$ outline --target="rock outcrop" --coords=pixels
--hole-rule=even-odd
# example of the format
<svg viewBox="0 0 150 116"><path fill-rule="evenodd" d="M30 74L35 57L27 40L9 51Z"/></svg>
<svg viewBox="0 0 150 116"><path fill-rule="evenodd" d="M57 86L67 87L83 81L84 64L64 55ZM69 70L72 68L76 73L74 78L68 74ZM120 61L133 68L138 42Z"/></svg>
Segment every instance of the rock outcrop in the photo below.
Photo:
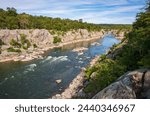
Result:
<svg viewBox="0 0 150 116"><path fill-rule="evenodd" d="M41 54L50 49L61 47L68 44L86 41L89 41L101 38L107 34L111 33L118 38L121 39L123 38L125 33L126 33L126 30L121 31L117 30L115 30L107 31L102 29L101 31L89 31L85 29L73 30L66 32L58 32L52 33L53 30L39 29L31 29L23 30L19 29L13 30L3 29L1 30L0 31L0 40L5 44L1 45L0 46L0 62L4 62L13 60L14 61L27 61L32 60L36 58L42 58ZM12 43L12 38L16 43L21 45L21 39L23 34L24 37L31 45L27 47L23 45L18 48L19 47L12 46L11 41ZM57 38L61 39L61 42L56 44L54 43L54 39ZM12 50L8 52L8 49L10 49ZM15 50L19 51L18 53L16 52L15 51ZM24 44L27 45L27 44L28 43Z"/></svg>
<svg viewBox="0 0 150 116"><path fill-rule="evenodd" d="M150 69L138 69L140 70L131 71L133 72L128 72L119 78L118 80L107 87L105 88L94 96L93 99L128 99L145 98L150 99Z"/></svg>
<svg viewBox="0 0 150 116"><path fill-rule="evenodd" d="M68 44L84 41L89 41L93 39L98 39L103 37L104 36L104 32L103 34L102 31L97 32L97 31L90 32L85 29L82 29L69 31L63 34L59 34L56 32L52 34L51 31L44 29L35 29L23 30L19 29L13 30L3 29L5 30L0 30L0 40L5 44L0 46L1 47L0 62L11 61L9 60L18 61L28 61L37 58L41 58L41 55L39 54L42 54L49 49L52 49L56 47L61 47ZM21 41L22 35L23 35L25 39L29 41L32 44L26 49L22 48L24 47L22 44L22 46L18 48L17 46L15 49L16 49L22 52L16 53L18 52L8 52L8 50L9 48L14 49L14 47L13 45L12 47L11 41L13 40L20 44L21 46ZM56 37L61 39L61 42L56 44L54 42L54 38Z"/></svg>
<svg viewBox="0 0 150 116"><path fill-rule="evenodd" d="M52 41L53 36L47 31L49 30L41 29L36 29L24 30L18 29L14 30L10 30L4 29L6 30L0 30L0 39L7 45L9 45L11 40L13 39L17 41L20 40L21 36L19 35L23 34L26 35L26 39L27 39L34 44L35 44L40 47L42 47L44 45L52 44L53 40Z"/></svg>

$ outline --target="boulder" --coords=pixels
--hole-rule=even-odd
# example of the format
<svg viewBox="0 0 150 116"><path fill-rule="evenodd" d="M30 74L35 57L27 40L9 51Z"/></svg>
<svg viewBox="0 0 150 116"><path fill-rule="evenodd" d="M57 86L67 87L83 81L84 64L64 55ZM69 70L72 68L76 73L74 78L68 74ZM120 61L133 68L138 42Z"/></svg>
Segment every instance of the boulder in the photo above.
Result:
<svg viewBox="0 0 150 116"><path fill-rule="evenodd" d="M55 81L57 84L61 83L62 81L63 80L59 79Z"/></svg>
<svg viewBox="0 0 150 116"><path fill-rule="evenodd" d="M145 98L150 98L150 70L148 69L138 69L140 70L131 71L133 72L128 72L122 76L115 82L110 85L102 90L103 91L98 92L93 98L94 99L128 99Z"/></svg>
<svg viewBox="0 0 150 116"><path fill-rule="evenodd" d="M96 77L97 73L98 72L94 72L90 75L91 79L94 79Z"/></svg>

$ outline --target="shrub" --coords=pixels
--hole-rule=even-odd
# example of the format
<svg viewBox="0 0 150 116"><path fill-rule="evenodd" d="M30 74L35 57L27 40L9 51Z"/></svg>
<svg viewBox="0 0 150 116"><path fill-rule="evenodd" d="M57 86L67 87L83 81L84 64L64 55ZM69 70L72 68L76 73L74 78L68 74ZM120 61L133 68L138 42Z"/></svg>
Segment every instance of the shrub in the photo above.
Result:
<svg viewBox="0 0 150 116"><path fill-rule="evenodd" d="M55 31L53 30L51 31L50 29L49 33L52 35L55 35Z"/></svg>
<svg viewBox="0 0 150 116"><path fill-rule="evenodd" d="M27 42L27 47L28 49L31 45L30 41L29 40L25 41Z"/></svg>
<svg viewBox="0 0 150 116"><path fill-rule="evenodd" d="M107 86L113 82L120 76L124 73L125 69L125 67L121 65L117 62L113 60L109 59L106 59L101 62L97 64L93 67L88 69L85 73L87 74L85 75L88 80L89 80L89 84L84 88L84 91L87 93L91 93L89 92L95 93L103 89ZM91 78L91 74L94 72L96 72L96 74L94 78Z"/></svg>
<svg viewBox="0 0 150 116"><path fill-rule="evenodd" d="M6 50L9 52L16 52L20 53L22 51L19 49L15 49L12 47L10 47Z"/></svg>
<svg viewBox="0 0 150 116"><path fill-rule="evenodd" d="M1 53L1 47L3 44L2 40L0 38L0 55Z"/></svg>
<svg viewBox="0 0 150 116"><path fill-rule="evenodd" d="M27 41L26 36L25 34L20 34L21 39L19 40L21 40L21 44L24 45L26 42Z"/></svg>
<svg viewBox="0 0 150 116"><path fill-rule="evenodd" d="M37 48L37 45L35 44L32 45L34 46L32 47Z"/></svg>
<svg viewBox="0 0 150 116"><path fill-rule="evenodd" d="M26 46L22 46L23 49L26 50L29 48Z"/></svg>
<svg viewBox="0 0 150 116"><path fill-rule="evenodd" d="M22 47L24 49L28 49L31 45L30 41L27 39L26 40L26 35L22 34L20 34Z"/></svg>
<svg viewBox="0 0 150 116"><path fill-rule="evenodd" d="M4 46L4 43L0 38L0 48L3 44Z"/></svg>
<svg viewBox="0 0 150 116"><path fill-rule="evenodd" d="M61 38L60 38L56 36L55 35L53 42L53 43L57 43L61 42Z"/></svg>
<svg viewBox="0 0 150 116"><path fill-rule="evenodd" d="M11 45L14 47L21 48L21 44L15 40L13 38L10 42L10 46Z"/></svg>

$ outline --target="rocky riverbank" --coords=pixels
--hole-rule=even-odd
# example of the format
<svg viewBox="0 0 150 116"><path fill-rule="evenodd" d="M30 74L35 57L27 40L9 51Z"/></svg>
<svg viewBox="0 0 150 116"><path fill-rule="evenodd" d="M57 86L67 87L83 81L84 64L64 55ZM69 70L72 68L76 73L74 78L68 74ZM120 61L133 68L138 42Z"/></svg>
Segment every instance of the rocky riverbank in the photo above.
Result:
<svg viewBox="0 0 150 116"><path fill-rule="evenodd" d="M1 51L0 58L0 62L13 61L29 61L38 58L42 58L42 54L46 51L50 49L61 47L65 45L68 45L73 43L84 42L98 39L103 37L107 34L109 33L113 33L115 37L116 36L120 36L120 40L122 37L124 33L125 35L125 31L121 32L118 33L116 30L114 30L107 32L103 30L99 31L100 32L94 31L95 32L90 32L84 29L75 30L64 33L60 32L52 33L52 31L43 29L31 29L29 30L0 30L0 38L2 45L0 45ZM57 43L53 43L58 41L58 37L60 40L61 41ZM57 41L55 40L56 38L57 40Z"/></svg>
<svg viewBox="0 0 150 116"><path fill-rule="evenodd" d="M88 41L100 39L99 37L92 37L94 38L86 39L78 40L74 40L70 42L66 42L52 45L48 47L48 46L44 48L37 48L31 51L28 51L20 53L9 53L6 51L3 52L0 56L0 62L13 61L29 61L34 59L41 58L41 59L43 58L42 55L45 52L51 49L58 48L71 44L77 43L80 42L88 42Z"/></svg>
<svg viewBox="0 0 150 116"><path fill-rule="evenodd" d="M103 32L88 32L88 31L83 29L75 31L70 31L63 35L53 34L47 30L43 29L42 30L36 29L34 30L0 30L0 38L4 44L1 47L0 62L13 61L27 61L32 60L36 58L42 58L42 56L41 55L46 51L50 49L61 47L65 45L86 41L95 40L93 39L98 39L104 36L105 35L101 33ZM24 49L25 45L22 45L22 42L24 38L24 41L29 41L27 42L31 44L30 45L28 48ZM61 39L61 42L55 43L54 44L54 40L56 37ZM17 48L20 52L14 52ZM8 51L10 48L14 50L14 51ZM19 47L17 46L20 45Z"/></svg>
<svg viewBox="0 0 150 116"><path fill-rule="evenodd" d="M79 97L85 97L85 95L82 88L86 85L86 82L84 77L85 75L85 70L87 70L83 67L81 70L81 71L69 85L61 94L57 94L51 97L53 99L69 99ZM89 66L92 66L98 61L99 57L100 56L97 56L90 62Z"/></svg>
<svg viewBox="0 0 150 116"><path fill-rule="evenodd" d="M88 83L88 82L85 78L85 72L86 68L83 67L81 70L81 71L70 84L61 94L57 94L51 97L53 99L64 99L79 98L89 98L93 96L91 95L90 95L84 92L83 89ZM110 52L106 53L108 58L113 58L115 54L116 55L119 51L121 48L122 50L122 45L124 44L120 45L119 45L117 49L118 50L113 51L115 52L108 53ZM89 64L90 67L94 66L96 63L100 58L100 56L96 56ZM74 51L79 51L83 49L78 49ZM120 35L120 39L123 39L122 35L121 37Z"/></svg>
<svg viewBox="0 0 150 116"><path fill-rule="evenodd" d="M61 94L57 94L53 96L52 95L52 99L64 99L79 98L83 98L102 99L135 99L140 98L149 99L150 97L150 69L140 69L133 71L128 72L123 75L117 79L114 83L111 84L95 95L89 94L84 92L83 89L88 83L88 82L85 78L85 68L82 68L81 72L77 76L70 84ZM114 51L110 53L108 52L106 56L108 58L114 59L114 58L118 52L119 53L122 48L123 42L122 46L121 43ZM89 66L91 67L95 65L100 58L101 57L97 56L91 61Z"/></svg>

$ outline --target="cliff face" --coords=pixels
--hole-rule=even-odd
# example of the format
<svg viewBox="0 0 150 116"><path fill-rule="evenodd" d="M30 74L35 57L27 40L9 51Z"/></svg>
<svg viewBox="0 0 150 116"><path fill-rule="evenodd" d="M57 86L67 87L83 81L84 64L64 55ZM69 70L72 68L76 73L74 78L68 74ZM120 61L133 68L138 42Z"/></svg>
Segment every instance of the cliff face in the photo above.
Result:
<svg viewBox="0 0 150 116"><path fill-rule="evenodd" d="M72 40L84 39L88 39L88 38L96 36L100 36L105 35L101 32L88 32L88 31L84 29L80 29L76 31L75 30L73 31L69 31L67 32L63 35L55 34L57 33L51 34L48 30L42 29L34 29L26 30L22 30L18 29L20 30L0 30L0 40L1 38L4 42L4 43L8 44L11 40L12 39L18 40L20 39L20 35L22 34L26 35L26 38L30 40L32 42L38 44L36 45L47 44L52 44L53 42L53 37L56 36L60 36L58 37L62 38L62 42L66 42ZM38 42L43 42L41 43Z"/></svg>
<svg viewBox="0 0 150 116"><path fill-rule="evenodd" d="M62 43L65 42L67 42L75 40L89 39L94 37L99 38L97 37L102 37L104 34L101 32L88 32L87 30L83 29L82 29L75 31L69 31L67 32L63 35L60 34L60 35L56 33L55 34L51 34L48 30L42 29L36 29L32 30L33 29L29 30L0 30L0 38L5 44L5 48L6 46L10 47L11 46L10 43L13 38L16 42L20 41L21 37L22 34L26 36L26 40L27 38L32 44L36 44L37 46L41 48L47 46L53 45L54 37L56 37L56 36L60 38ZM2 49L5 50L3 47L2 45Z"/></svg>
<svg viewBox="0 0 150 116"><path fill-rule="evenodd" d="M45 44L50 44L52 41L53 36L49 34L50 33L46 30L44 29L38 30L40 29L36 29L34 30L0 30L0 39L7 45L9 45L11 40L13 39L17 41L20 40L21 36L19 35L23 34L26 35L26 39L27 39L34 44L37 44L38 46L47 45Z"/></svg>
<svg viewBox="0 0 150 116"><path fill-rule="evenodd" d="M140 70L131 71L133 72L128 72L119 78L118 80L107 87L105 88L94 96L93 99L134 99L139 98L150 99L150 70L148 69L138 69Z"/></svg>
<svg viewBox="0 0 150 116"><path fill-rule="evenodd" d="M74 30L66 32L59 32L51 30L39 29L21 30L20 29L12 30L4 29L6 30L0 30L0 39L3 43L3 45L0 45L0 62L2 62L12 60L17 61L21 60L22 61L26 61L31 60L35 58L39 58L42 53L47 50L51 48L62 46L63 44L75 42L80 41L84 41L93 39L97 39L101 38L106 34L109 32L102 30L98 32L99 31L96 31L90 32L85 29ZM108 33L112 33L115 35L117 31L115 30L113 30ZM122 37L122 34L119 32L120 37ZM9 48L9 52L8 50Z"/></svg>

